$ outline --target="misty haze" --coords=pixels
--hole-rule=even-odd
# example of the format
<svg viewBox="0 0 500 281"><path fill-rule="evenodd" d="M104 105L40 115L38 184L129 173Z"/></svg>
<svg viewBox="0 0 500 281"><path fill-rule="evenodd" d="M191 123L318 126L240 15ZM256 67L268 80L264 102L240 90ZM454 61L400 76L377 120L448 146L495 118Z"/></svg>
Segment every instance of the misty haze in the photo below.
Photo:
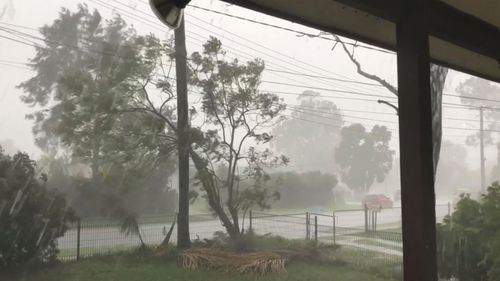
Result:
<svg viewBox="0 0 500 281"><path fill-rule="evenodd" d="M145 1L115 0L78 0L24 1L0 0L0 280L323 280L403 280L402 170L399 123L397 56L396 52L220 1L192 0L183 10L184 16L169 23L170 18L157 19L165 11ZM500 84L440 65L430 64L430 84L432 99L432 156L434 180L437 263L440 280L496 280L500 267L500 208Z"/></svg>

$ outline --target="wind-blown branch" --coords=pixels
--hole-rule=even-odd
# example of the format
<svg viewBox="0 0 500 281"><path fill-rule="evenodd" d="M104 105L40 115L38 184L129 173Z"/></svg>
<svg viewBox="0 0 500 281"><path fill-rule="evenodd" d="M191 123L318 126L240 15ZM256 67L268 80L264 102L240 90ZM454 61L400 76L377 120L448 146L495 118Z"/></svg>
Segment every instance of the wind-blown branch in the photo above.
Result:
<svg viewBox="0 0 500 281"><path fill-rule="evenodd" d="M351 61L352 62L354 63L357 69L357 73L365 77L366 78L377 82L386 88L392 93L397 96L398 96L398 90L392 85L387 81L380 77L376 75L374 75L364 71L361 66L361 65L354 56L354 54L350 52L347 48L347 47L343 41L339 39L337 35L333 35L333 36L341 45Z"/></svg>

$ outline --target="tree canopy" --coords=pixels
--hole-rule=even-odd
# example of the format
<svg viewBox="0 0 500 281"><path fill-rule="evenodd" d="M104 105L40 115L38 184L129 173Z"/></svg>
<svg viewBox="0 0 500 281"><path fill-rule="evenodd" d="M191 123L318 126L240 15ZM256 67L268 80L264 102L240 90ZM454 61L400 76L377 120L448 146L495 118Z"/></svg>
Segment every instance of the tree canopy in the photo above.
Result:
<svg viewBox="0 0 500 281"><path fill-rule="evenodd" d="M18 86L26 93L22 97L24 103L41 108L26 117L34 121L33 129L37 145L50 155L57 156L67 153L70 157L69 165L81 165L82 174L76 183L81 189L110 196L120 197L132 188L145 185L143 179L148 179L160 166L167 175L173 172L176 163L170 161L175 149L175 138L170 128L154 114L143 110L159 100L152 100L148 94L146 86L154 84L153 90L163 97L161 110L163 115L171 117L173 109L165 102L174 99L167 72L172 63L170 41L163 42L152 35L139 35L118 14L107 20L103 19L97 10L91 11L84 5L79 5L75 12L63 8L54 22L39 29L46 45L36 47L36 55L29 62L36 75ZM164 189L166 181L160 183Z"/></svg>
<svg viewBox="0 0 500 281"><path fill-rule="evenodd" d="M273 149L287 156L290 160L290 164L292 171L296 166L299 171L319 171L332 174L335 172L335 166L334 156L335 148L340 139L340 129L343 123L340 110L333 102L323 99L319 93L310 91L305 91L297 98L298 106L287 105L287 109L291 111L291 116L274 127L272 133L274 137L271 142Z"/></svg>
<svg viewBox="0 0 500 281"><path fill-rule="evenodd" d="M462 103L475 106L477 110L477 115L479 115L479 107L497 107L498 103L495 100L500 92L500 88L493 82L476 77L471 77L459 84L456 90L460 95ZM484 135L486 144L493 144L492 131L496 131L500 129L498 122L485 122L485 127ZM499 121L500 119L500 112L496 110L484 110L484 120ZM479 139L479 132L467 138L468 144L477 144Z"/></svg>
<svg viewBox="0 0 500 281"><path fill-rule="evenodd" d="M473 281L488 280L496 280L500 273L500 214L499 210L500 202L500 186L498 182L494 182L488 189L486 194L481 195L481 199L477 200L472 198L467 194L462 194L461 199L457 204L455 210L451 216L447 216L437 228L437 241L439 269L440 275L444 278L456 277L460 280L469 280Z"/></svg>
<svg viewBox="0 0 500 281"><path fill-rule="evenodd" d="M202 110L204 121L202 125L194 128L192 134L193 143L191 157L198 172L196 177L204 193L203 196L232 237L237 237L243 232L238 216L244 214L253 206L264 208L269 207L269 200L277 199L277 194L270 191L266 184L269 180L266 170L287 163L288 159L281 155L276 155L268 148L260 148L256 145L264 145L272 139L269 128L281 119L280 113L285 109L284 103L277 95L261 92L258 88L264 65L263 60L255 59L241 64L237 59L229 60L219 40L212 36L203 46L203 53L195 52L191 55L192 70L191 81L193 86L199 89L202 96Z"/></svg>
<svg viewBox="0 0 500 281"><path fill-rule="evenodd" d="M389 148L389 142L391 138L391 134L385 126L375 125L370 131L366 131L365 127L360 124L353 124L341 129L341 139L335 153L335 158L342 169L342 180L350 188L358 194L367 193L375 180L379 182L383 181L386 175L392 169L392 158L394 151Z"/></svg>

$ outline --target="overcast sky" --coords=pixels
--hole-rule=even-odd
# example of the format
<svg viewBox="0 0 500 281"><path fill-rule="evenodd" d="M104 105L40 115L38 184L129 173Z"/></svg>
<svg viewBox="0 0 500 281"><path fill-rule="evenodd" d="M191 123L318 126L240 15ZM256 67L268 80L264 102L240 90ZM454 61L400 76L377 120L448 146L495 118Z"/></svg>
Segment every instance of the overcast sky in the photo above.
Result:
<svg viewBox="0 0 500 281"><path fill-rule="evenodd" d="M376 124L386 125L393 133L392 148L398 151L397 118L393 109L375 102L381 97L366 98L366 94L385 96L388 101L394 101L394 96L382 87L370 86L308 77L304 75L317 75L347 80L371 82L356 74L355 68L338 45L332 52L334 42L306 36L301 36L297 33L258 24L192 7L199 6L249 19L271 24L307 33L318 34L319 31L217 1L193 1L186 11L186 25L188 53L200 49L201 44L211 35L219 38L228 50L228 56L244 60L257 57L264 59L267 69L298 73L302 75L265 71L261 89L284 92L282 96L288 104L296 104L296 95L308 89L320 92L322 96L335 102L345 114L346 125L358 122L370 127ZM132 24L142 33L152 32L163 38L167 37L169 31L154 19L146 0L132 1L125 0L91 1L61 0L0 0L0 24L15 24L17 29L36 34L31 28L37 28L54 20L62 6L75 10L78 3L86 3L91 8L97 8L104 16L109 16L112 9L121 14L128 23ZM5 142L10 139L16 148L28 152L36 158L41 153L34 144L33 136L31 132L32 123L25 119L25 115L33 111L19 100L21 93L15 86L34 74L19 63L25 62L34 55L34 48L29 46L0 37L0 141ZM366 71L376 74L396 85L396 58L393 54L357 47L356 56ZM467 128L478 128L478 123L448 120L447 117L459 116L463 118L477 119L477 114L471 110L455 109L444 107L444 126ZM466 137L472 131L444 129L444 138L457 143L464 143ZM452 71L448 76L445 92L453 94L456 86L468 76ZM476 148L468 147L471 168L478 168L479 158ZM496 150L491 146L487 151L487 160L491 166L496 159ZM445 102L460 103L459 98L446 96ZM364 113L358 111L380 112L389 114ZM303 87L281 85L284 83L300 85ZM366 100L353 100L348 98L357 98ZM8 35L0 31L0 36ZM338 90L354 92L347 93Z"/></svg>

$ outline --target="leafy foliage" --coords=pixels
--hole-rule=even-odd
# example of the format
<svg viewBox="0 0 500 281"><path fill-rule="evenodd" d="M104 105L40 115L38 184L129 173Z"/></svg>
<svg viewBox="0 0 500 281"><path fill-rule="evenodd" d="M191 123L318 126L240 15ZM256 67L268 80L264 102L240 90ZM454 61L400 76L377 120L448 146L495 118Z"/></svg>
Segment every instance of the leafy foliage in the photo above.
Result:
<svg viewBox="0 0 500 281"><path fill-rule="evenodd" d="M62 8L58 18L50 25L43 26L40 30L46 46L36 48L36 56L30 60L36 75L18 86L26 92L22 99L25 103L43 108L27 116L34 121L33 130L38 146L53 156L68 153L71 167L79 167L80 172L78 177L70 173L66 174L84 199L81 204L92 202L89 206L99 209L110 204L94 204L113 198L126 203L133 197L138 198L138 187L149 187L155 182L155 190L166 188L166 179L158 177L160 173L167 176L174 172L175 162L171 161L175 148L176 140L171 130L153 109L158 109L162 115L172 117L173 108L166 103L174 98L167 76L171 50L171 41L163 42L151 35L138 35L133 27L129 27L118 14L109 20L103 19L98 11L89 11L86 5L80 5L75 12ZM162 96L161 106L156 106L147 91L152 90Z"/></svg>
<svg viewBox="0 0 500 281"><path fill-rule="evenodd" d="M441 153L436 174L435 186L439 189L439 192L446 192L453 193L453 191L458 188L466 188L470 186L474 186L477 182L468 166L467 159L467 148L463 145L446 140L442 142Z"/></svg>
<svg viewBox="0 0 500 281"><path fill-rule="evenodd" d="M36 166L26 153L18 153L11 157L4 154L0 147L0 266L15 266L31 262L46 262L53 261L57 255L56 239L64 235L70 222L75 219L72 210L67 208L66 201L63 195L46 186L47 179L44 174L37 178Z"/></svg>
<svg viewBox="0 0 500 281"><path fill-rule="evenodd" d="M476 77L471 77L459 84L456 90L462 97L461 102L465 104L472 105L478 107L494 107L498 106L498 103L494 101L497 97L500 89L496 84L490 81ZM484 126L485 126L484 136L485 144L493 144L493 137L494 131L498 131L500 127L497 122L485 122ZM484 120L500 121L500 112L493 110L484 110ZM479 140L479 133L469 136L467 139L468 144L473 145L477 145ZM479 114L479 109L476 113Z"/></svg>
<svg viewBox="0 0 500 281"><path fill-rule="evenodd" d="M273 204L273 207L278 208L305 208L323 206L331 206L334 201L334 195L333 190L338 181L334 175L321 173L322 172L314 171L316 172L297 173L293 172L277 173L271 174L271 179L276 183L275 187L280 195L280 200Z"/></svg>
<svg viewBox="0 0 500 281"><path fill-rule="evenodd" d="M334 156L335 148L340 139L340 128L342 125L342 119L339 108L333 102L322 99L320 93L309 91L305 91L297 98L298 106L287 106L291 111L292 118L285 120L278 125L274 127L272 132L274 137L271 143L275 150L288 156L293 166L298 166L301 171L319 171L327 173L332 173L336 170ZM335 120L331 121L332 115L335 116ZM315 122L320 124L311 124L311 122Z"/></svg>
<svg viewBox="0 0 500 281"><path fill-rule="evenodd" d="M270 149L257 149L256 144L267 144L272 138L267 129L280 119L280 114L285 108L284 102L275 95L261 92L258 89L261 74L264 69L264 62L258 59L242 64L236 59L231 61L227 60L221 42L212 36L203 46L203 53L194 52L191 56L192 70L191 83L202 91L202 111L204 115L204 125L192 129L191 135L193 143L191 157L198 172L196 178L203 191L203 196L224 225L231 237L238 237L241 233L239 218L240 212L245 213L251 206L268 207L268 201L278 196L269 190L266 185L269 180L266 169L286 164L288 160L285 156L274 155Z"/></svg>
<svg viewBox="0 0 500 281"><path fill-rule="evenodd" d="M488 188L488 192L482 196L479 201L472 199L469 195L465 194L461 196L461 200L457 203L456 209L452 215L445 218L442 224L438 224L437 230L438 258L440 275L445 278L456 277L460 280L469 280L473 281L488 280L496 280L500 271L500 184L496 181Z"/></svg>
<svg viewBox="0 0 500 281"><path fill-rule="evenodd" d="M335 158L343 170L342 173L342 181L346 183L350 188L359 194L367 192L374 181L382 182L387 174L392 168L392 156L395 152L389 149L389 142L391 138L391 134L386 127L377 125L368 133L362 124L353 124L349 126L341 129L341 140L336 150Z"/></svg>

